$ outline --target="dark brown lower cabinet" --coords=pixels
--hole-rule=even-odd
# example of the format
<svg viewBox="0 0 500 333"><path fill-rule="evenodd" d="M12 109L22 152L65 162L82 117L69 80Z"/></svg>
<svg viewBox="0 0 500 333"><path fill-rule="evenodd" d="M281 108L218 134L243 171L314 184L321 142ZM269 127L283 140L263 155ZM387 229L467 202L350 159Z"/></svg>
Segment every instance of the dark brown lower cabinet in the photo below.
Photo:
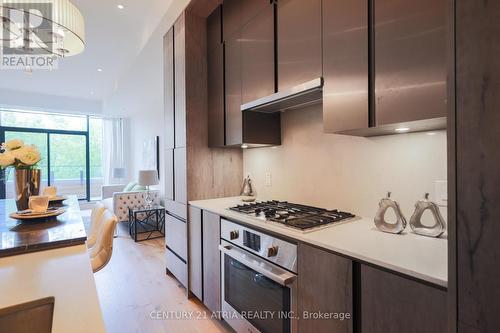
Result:
<svg viewBox="0 0 500 333"><path fill-rule="evenodd" d="M447 296L446 291L402 277L397 275L364 265L361 265L361 326L362 332L373 333L402 333L422 332L429 333L442 333L447 331Z"/></svg>
<svg viewBox="0 0 500 333"><path fill-rule="evenodd" d="M208 309L212 311L221 311L221 303L220 274L221 270L220 261L220 253L218 247L220 243L220 216L203 210L202 220L203 225L202 229L203 231L203 302Z"/></svg>
<svg viewBox="0 0 500 333"><path fill-rule="evenodd" d="M299 244L298 253L298 310L299 314L298 331L306 333L310 332L321 333L353 332L353 323L352 316L353 310L352 261L347 259L305 244ZM327 315L333 317L328 319L315 318L320 315ZM349 319L332 318L336 316L349 315Z"/></svg>

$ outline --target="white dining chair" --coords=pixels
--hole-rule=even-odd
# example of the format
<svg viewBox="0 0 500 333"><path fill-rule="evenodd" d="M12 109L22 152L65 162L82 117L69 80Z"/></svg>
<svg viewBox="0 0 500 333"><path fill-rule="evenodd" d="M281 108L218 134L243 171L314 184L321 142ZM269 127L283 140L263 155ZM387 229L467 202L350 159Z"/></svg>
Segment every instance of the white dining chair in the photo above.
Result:
<svg viewBox="0 0 500 333"><path fill-rule="evenodd" d="M98 232L99 228L99 224L102 220L102 216L106 208L105 207L101 202L97 202L91 212L90 220L90 227L89 234L87 238L87 248L89 249L93 247L97 240Z"/></svg>
<svg viewBox="0 0 500 333"><path fill-rule="evenodd" d="M113 244L114 237L113 237L115 228L118 221L117 217L110 211L106 209L101 217L101 221L99 224L97 240L93 247L88 250L91 262L92 269L94 273L102 269L108 263L111 258L112 254Z"/></svg>

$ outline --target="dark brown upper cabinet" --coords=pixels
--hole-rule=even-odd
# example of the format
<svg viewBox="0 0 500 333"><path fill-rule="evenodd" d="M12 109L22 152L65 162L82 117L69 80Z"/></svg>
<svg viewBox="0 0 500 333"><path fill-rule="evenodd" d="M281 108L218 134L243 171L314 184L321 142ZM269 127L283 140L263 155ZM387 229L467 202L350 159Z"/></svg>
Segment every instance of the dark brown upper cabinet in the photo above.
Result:
<svg viewBox="0 0 500 333"><path fill-rule="evenodd" d="M281 144L280 114L269 114L253 112L241 112L241 106L243 102L242 91L244 90L246 99L258 98L261 93L267 95L274 92L274 6L268 0L263 2L257 1L251 2L255 7L244 1L225 1L222 8L217 8L209 17L207 21L207 47L209 111L209 146L214 147L246 147L277 145ZM223 44L217 39L217 32L223 27L234 25L243 21L247 22L231 30L231 35L223 33ZM241 8L249 8L249 14L242 15ZM220 12L223 12L223 23L220 24Z"/></svg>
<svg viewBox="0 0 500 333"><path fill-rule="evenodd" d="M209 147L223 147L225 144L225 132L224 91L224 55L223 57L224 47L222 41L222 33L221 29L222 23L222 8L220 5L207 19L207 50L208 104Z"/></svg>
<svg viewBox="0 0 500 333"><path fill-rule="evenodd" d="M322 76L321 31L321 0L279 0L277 3L277 55L278 91L282 91L286 89L320 77Z"/></svg>
<svg viewBox="0 0 500 333"><path fill-rule="evenodd" d="M275 88L274 25L274 5L268 5L242 27L240 34L241 46L241 80L242 104L249 102L274 93Z"/></svg>
<svg viewBox="0 0 500 333"><path fill-rule="evenodd" d="M448 0L425 0L421 1L403 0L350 1L334 0L323 0L323 72L325 80L323 94L324 127L326 132L366 136L441 129L446 128L447 60L447 35Z"/></svg>
<svg viewBox="0 0 500 333"><path fill-rule="evenodd" d="M223 3L223 18L224 22L223 27L223 39L225 40L233 36L233 34L239 33L242 27L256 15L270 5L270 0L225 0Z"/></svg>
<svg viewBox="0 0 500 333"><path fill-rule="evenodd" d="M374 6L374 27L375 115L375 122L376 126L419 120L446 117L447 73L446 55L447 39L447 0L376 0Z"/></svg>
<svg viewBox="0 0 500 333"><path fill-rule="evenodd" d="M325 132L333 133L368 128L369 124L369 70L368 13L368 2L364 0L323 0L323 74L324 78L323 95L323 120Z"/></svg>

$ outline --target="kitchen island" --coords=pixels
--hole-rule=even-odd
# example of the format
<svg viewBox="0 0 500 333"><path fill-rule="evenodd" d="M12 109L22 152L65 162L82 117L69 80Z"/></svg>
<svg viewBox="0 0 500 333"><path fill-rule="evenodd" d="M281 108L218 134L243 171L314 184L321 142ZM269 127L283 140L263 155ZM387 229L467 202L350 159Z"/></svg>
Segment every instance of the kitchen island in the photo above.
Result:
<svg viewBox="0 0 500 333"><path fill-rule="evenodd" d="M10 214L16 211L15 201L11 199L4 200L0 200L0 257L22 254L29 252L42 251L62 247L85 244L86 236L85 230L81 216L78 200L76 196L69 196L62 207L65 211L62 215L44 220L21 222L9 217Z"/></svg>
<svg viewBox="0 0 500 333"><path fill-rule="evenodd" d="M52 333L105 332L105 329L93 274L85 242L86 235L76 196L71 196L65 203L66 212L59 217L37 222L23 223L7 217L15 208L14 201L4 200L0 202L0 309L48 297L54 297L54 306L52 326Z"/></svg>
<svg viewBox="0 0 500 333"><path fill-rule="evenodd" d="M227 208L243 203L239 197L229 197L216 199L192 201L188 204L192 206L213 213L230 220L318 247L347 257L360 262L370 264L426 282L441 288L447 288L447 240L443 238L431 238L417 235L412 233L409 227L400 235L389 234L382 232L376 228L373 222L373 218L359 218L355 220L341 223L315 231L305 233L270 222L263 221L251 216L232 211Z"/></svg>

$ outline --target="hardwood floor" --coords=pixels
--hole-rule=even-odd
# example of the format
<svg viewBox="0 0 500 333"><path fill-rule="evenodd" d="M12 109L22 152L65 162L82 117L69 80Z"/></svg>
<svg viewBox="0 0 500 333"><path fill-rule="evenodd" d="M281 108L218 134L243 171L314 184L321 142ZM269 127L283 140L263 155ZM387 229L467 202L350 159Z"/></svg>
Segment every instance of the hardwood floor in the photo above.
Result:
<svg viewBox="0 0 500 333"><path fill-rule="evenodd" d="M107 331L111 333L118 332L164 333L163 332L181 333L232 332L226 324L214 319L210 319L211 313L197 300L186 300L185 289L179 286L176 279L165 273L165 248L164 239L159 239L135 243L128 234L128 226L124 223L119 225L118 237L114 239L114 246L112 258L107 266L95 274L95 279L101 306ZM192 313L192 318L185 317ZM152 319L151 315L156 318L161 319ZM204 317L205 312L208 318Z"/></svg>

